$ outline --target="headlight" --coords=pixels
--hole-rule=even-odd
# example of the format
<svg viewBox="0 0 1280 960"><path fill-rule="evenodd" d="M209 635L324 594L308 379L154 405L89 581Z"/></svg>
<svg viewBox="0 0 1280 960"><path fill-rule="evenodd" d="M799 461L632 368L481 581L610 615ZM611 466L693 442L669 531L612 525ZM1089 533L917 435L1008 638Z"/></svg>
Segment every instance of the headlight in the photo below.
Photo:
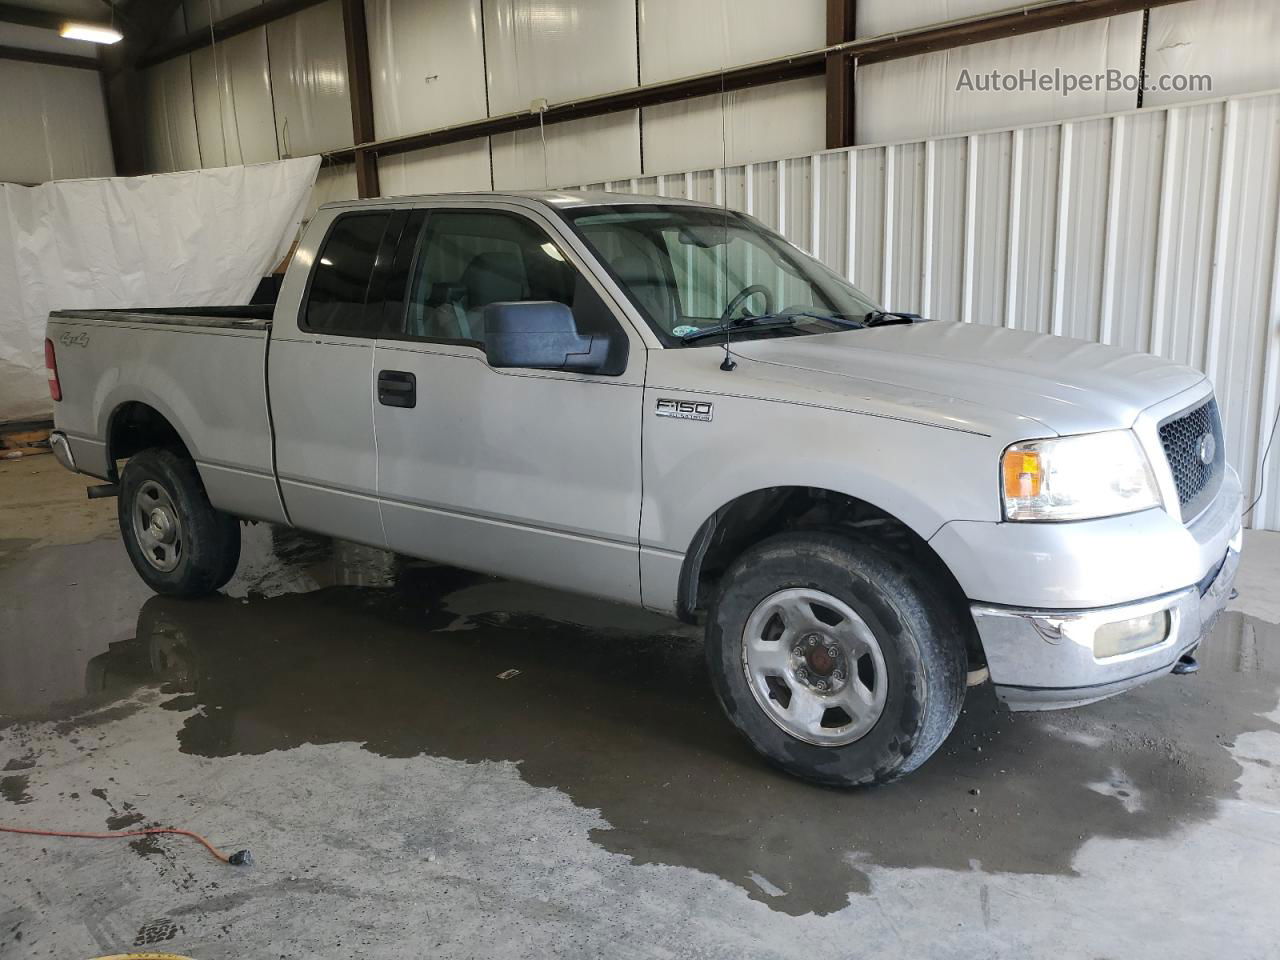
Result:
<svg viewBox="0 0 1280 960"><path fill-rule="evenodd" d="M1002 488L1005 516L1008 520L1053 521L1098 518L1140 511L1160 504L1154 474L1136 437L1131 431L1122 430L1020 443L1007 447L1002 459Z"/></svg>

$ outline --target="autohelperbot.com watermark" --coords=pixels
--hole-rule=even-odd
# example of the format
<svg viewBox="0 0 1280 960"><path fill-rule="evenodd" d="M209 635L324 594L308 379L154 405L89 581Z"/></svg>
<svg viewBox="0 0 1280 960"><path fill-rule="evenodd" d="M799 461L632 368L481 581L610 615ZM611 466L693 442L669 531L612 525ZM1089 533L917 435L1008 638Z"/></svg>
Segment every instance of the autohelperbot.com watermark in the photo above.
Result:
<svg viewBox="0 0 1280 960"><path fill-rule="evenodd" d="M957 77L956 92L999 93L1037 92L1056 93L1066 98L1075 93L1166 92L1211 94L1213 89L1212 75L1207 74L1138 74L1116 69L1095 73L1077 73L1056 68L1052 70L1025 68L1014 71L993 70L975 73L964 67Z"/></svg>

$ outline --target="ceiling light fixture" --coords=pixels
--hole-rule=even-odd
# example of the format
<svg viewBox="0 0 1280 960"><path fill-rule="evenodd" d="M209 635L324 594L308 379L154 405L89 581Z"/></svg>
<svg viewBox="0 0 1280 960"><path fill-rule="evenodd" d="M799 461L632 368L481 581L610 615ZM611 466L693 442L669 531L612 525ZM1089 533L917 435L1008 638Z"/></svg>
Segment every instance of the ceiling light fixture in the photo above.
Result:
<svg viewBox="0 0 1280 960"><path fill-rule="evenodd" d="M113 44L123 39L123 35L118 31L110 27L100 25L76 22L68 22L63 24L59 32L61 37L65 38L85 41L102 44Z"/></svg>

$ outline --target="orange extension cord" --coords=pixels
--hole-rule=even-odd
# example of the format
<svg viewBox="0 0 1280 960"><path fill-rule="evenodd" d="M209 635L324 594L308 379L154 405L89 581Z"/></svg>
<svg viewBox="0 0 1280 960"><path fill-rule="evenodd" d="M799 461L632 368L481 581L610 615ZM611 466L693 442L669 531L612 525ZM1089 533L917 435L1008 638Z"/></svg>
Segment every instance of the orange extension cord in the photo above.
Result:
<svg viewBox="0 0 1280 960"><path fill-rule="evenodd" d="M249 850L241 850L228 856L221 852L202 836L192 831L178 828L167 827L147 828L138 830L111 832L93 832L59 831L13 827L0 825L0 832L39 836L68 838L113 839L163 834L181 835L194 839L204 846L215 858L224 863L237 866L252 864L252 856Z"/></svg>

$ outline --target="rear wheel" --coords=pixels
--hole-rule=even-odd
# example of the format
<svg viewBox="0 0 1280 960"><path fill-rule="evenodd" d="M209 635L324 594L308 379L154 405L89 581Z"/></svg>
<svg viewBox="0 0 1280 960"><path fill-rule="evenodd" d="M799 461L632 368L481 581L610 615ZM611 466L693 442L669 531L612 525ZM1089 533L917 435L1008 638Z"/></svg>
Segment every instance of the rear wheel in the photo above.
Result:
<svg viewBox="0 0 1280 960"><path fill-rule="evenodd" d="M142 579L157 593L180 596L197 596L215 591L229 581L238 564L240 552L240 531L237 519L215 509L208 500L195 465L188 457L169 449L155 448L140 452L128 461L121 475L118 509L119 527L131 560Z"/></svg>
<svg viewBox="0 0 1280 960"><path fill-rule="evenodd" d="M897 557L869 543L836 534L800 533L775 536L743 554L726 573L708 625L707 658L716 691L729 718L764 757L791 773L821 783L844 786L892 781L918 767L944 742L959 714L965 691L965 651L962 632L951 609Z"/></svg>

